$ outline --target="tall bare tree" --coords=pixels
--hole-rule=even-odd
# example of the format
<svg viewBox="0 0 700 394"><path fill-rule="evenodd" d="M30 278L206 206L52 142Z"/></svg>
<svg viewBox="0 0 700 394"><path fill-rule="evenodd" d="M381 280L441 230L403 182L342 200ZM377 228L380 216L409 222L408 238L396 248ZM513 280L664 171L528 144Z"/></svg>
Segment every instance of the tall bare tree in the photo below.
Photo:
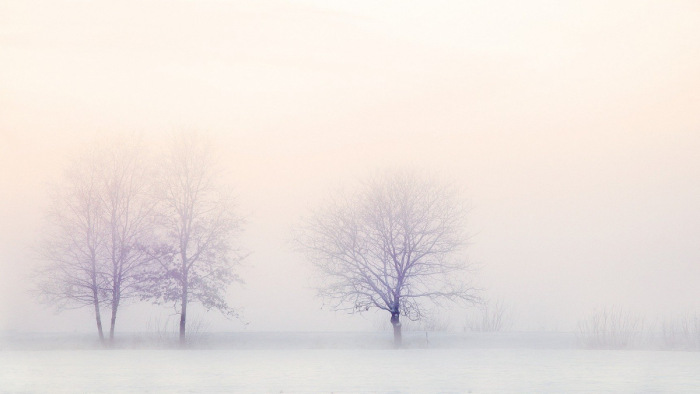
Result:
<svg viewBox="0 0 700 394"><path fill-rule="evenodd" d="M100 339L104 339L101 319L100 306L107 305L111 310L109 339L113 341L118 308L124 301L140 297L141 285L147 277L152 262L146 248L152 240L154 217L154 201L149 192L150 181L143 148L126 140L94 147L88 153L73 162L63 183L56 186L48 219L46 235L40 249L41 256L45 263L39 270L39 290L44 300L61 308L94 305Z"/></svg>
<svg viewBox="0 0 700 394"><path fill-rule="evenodd" d="M234 214L231 201L217 185L216 171L213 165L210 146L200 135L190 134L178 136L164 163L164 170L159 184L160 220L163 241L159 249L153 251L153 256L160 264L161 272L153 278L151 296L162 302L174 302L179 305L180 322L179 327L180 342L184 345L186 337L187 306L192 301L198 301L207 309L216 309L229 316L235 316L236 312L229 306L225 297L226 290L231 283L240 279L233 269L243 256L233 245L234 238L241 230L242 220Z"/></svg>
<svg viewBox="0 0 700 394"><path fill-rule="evenodd" d="M148 246L153 242L155 200L152 196L150 187L152 183L152 179L144 150L137 144L125 140L116 142L101 151L100 160L100 169L101 179L99 196L103 207L105 276L108 288L107 296L111 311L109 339L113 340L118 309L121 304L131 299L140 298L143 286L152 267Z"/></svg>
<svg viewBox="0 0 700 394"><path fill-rule="evenodd" d="M102 252L105 244L105 233L104 212L100 194L100 170L94 153L73 162L67 172L64 180L53 189L51 204L46 217L46 226L38 251L43 264L37 269L37 289L42 301L55 306L59 310L89 306L93 307L100 341L104 340L100 310L100 306L104 301L108 285L103 274Z"/></svg>
<svg viewBox="0 0 700 394"><path fill-rule="evenodd" d="M303 222L297 239L302 249L324 278L318 293L331 301L333 309L360 312L374 308L387 311L394 329L394 342L397 347L401 345L401 315L416 321L425 314L426 301L459 300L470 302L477 299L474 289L458 278L468 269L460 252L466 241L463 231L465 209L453 189L424 176L409 172L392 172L374 178L363 184L358 192L349 196L338 195Z"/></svg>

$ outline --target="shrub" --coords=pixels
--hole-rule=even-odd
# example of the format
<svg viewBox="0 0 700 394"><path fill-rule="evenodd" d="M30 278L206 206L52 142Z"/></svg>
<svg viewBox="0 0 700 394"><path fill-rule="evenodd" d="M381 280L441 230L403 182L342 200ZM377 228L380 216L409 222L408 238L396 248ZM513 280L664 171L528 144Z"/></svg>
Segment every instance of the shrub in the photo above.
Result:
<svg viewBox="0 0 700 394"><path fill-rule="evenodd" d="M467 319L465 327L465 331L482 332L497 332L512 329L514 321L513 317L512 308L501 299L493 301L489 300L484 301L477 305L476 309L476 313L467 315Z"/></svg>
<svg viewBox="0 0 700 394"><path fill-rule="evenodd" d="M612 307L611 309L606 308L598 312L591 315L584 320L579 321L578 326L578 339L585 347L592 348L621 349L630 347L634 345L635 340L643 330L644 322L642 317L627 310Z"/></svg>
<svg viewBox="0 0 700 394"><path fill-rule="evenodd" d="M673 349L696 350L700 350L700 314L689 314L678 317L674 319L668 319L663 322L661 329L663 344L666 348Z"/></svg>

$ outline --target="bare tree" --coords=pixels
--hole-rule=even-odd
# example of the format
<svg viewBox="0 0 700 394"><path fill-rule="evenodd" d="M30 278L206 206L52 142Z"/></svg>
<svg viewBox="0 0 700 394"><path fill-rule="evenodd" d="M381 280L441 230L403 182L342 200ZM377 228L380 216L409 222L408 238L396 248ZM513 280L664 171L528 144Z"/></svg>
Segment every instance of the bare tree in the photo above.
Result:
<svg viewBox="0 0 700 394"><path fill-rule="evenodd" d="M36 271L37 289L42 301L53 305L58 309L78 308L88 306L93 307L100 340L104 340L100 309L106 294L107 285L103 272L104 265L101 254L105 243L104 214L100 196L100 172L96 159L97 155L91 154L73 162L66 174L64 181L53 189L51 204L47 214L45 231L37 252L43 263Z"/></svg>
<svg viewBox="0 0 700 394"><path fill-rule="evenodd" d="M103 339L100 305L108 305L111 310L109 339L113 341L118 308L121 303L140 296L140 285L146 277L151 261L144 245L150 242L153 229L153 200L148 193L148 171L143 158L145 152L137 146L123 141L97 147L71 164L64 183L55 188L48 220L46 235L40 249L41 256L45 263L39 270L39 290L44 300L60 308L90 305L94 306L100 339Z"/></svg>
<svg viewBox="0 0 700 394"><path fill-rule="evenodd" d="M147 251L148 245L153 241L155 200L151 196L149 187L152 181L145 159L145 151L138 145L125 142L116 143L101 152L100 159L101 186L99 194L103 208L104 222L105 275L108 286L108 298L111 310L110 330L109 339L113 341L118 308L126 300L140 298L143 285L152 267L150 255Z"/></svg>
<svg viewBox="0 0 700 394"><path fill-rule="evenodd" d="M394 329L394 342L397 347L401 345L401 315L413 320L419 320L427 310L425 301L456 300L472 302L477 299L474 289L459 278L468 268L459 252L466 243L463 227L466 211L453 189L426 177L407 172L393 172L374 178L363 184L358 193L349 196L339 195L329 201L327 205L304 221L297 238L299 245L324 278L318 293L329 300L334 309L360 312L375 308L387 311L391 316L390 321Z"/></svg>
<svg viewBox="0 0 700 394"><path fill-rule="evenodd" d="M198 301L207 309L217 309L229 317L237 315L225 300L225 293L230 283L241 280L232 268L243 257L233 246L234 236L241 231L242 220L234 214L231 201L216 185L216 173L211 160L210 146L199 135L179 135L164 163L164 170L159 185L160 220L162 242L160 247L151 251L153 257L160 265L160 271L152 280L150 295L159 302L173 302L179 305L179 336L181 344L185 344L186 334L187 306L190 301Z"/></svg>

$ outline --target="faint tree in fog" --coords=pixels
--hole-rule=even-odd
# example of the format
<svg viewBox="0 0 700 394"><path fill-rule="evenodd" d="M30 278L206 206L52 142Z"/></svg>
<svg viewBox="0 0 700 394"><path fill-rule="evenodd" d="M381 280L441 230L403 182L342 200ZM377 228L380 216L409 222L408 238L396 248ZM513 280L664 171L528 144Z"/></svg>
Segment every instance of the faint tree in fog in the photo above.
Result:
<svg viewBox="0 0 700 394"><path fill-rule="evenodd" d="M179 307L180 320L179 327L180 342L184 344L186 336L187 306L190 301L198 301L207 309L214 308L229 316L236 316L235 312L227 303L225 293L230 283L241 280L233 269L243 256L233 246L234 237L241 231L242 219L234 214L231 200L216 185L216 172L211 159L210 146L198 135L179 135L162 164L162 173L158 183L159 219L161 242L159 247L151 250L152 256L159 264L160 271L152 277L148 296L159 302L175 302Z"/></svg>
<svg viewBox="0 0 700 394"><path fill-rule="evenodd" d="M100 161L100 196L103 207L105 239L104 243L106 276L108 289L107 296L111 309L110 340L113 340L118 308L123 302L140 297L148 272L152 267L150 256L147 252L148 245L153 242L154 220L154 209L155 201L152 196L150 187L153 181L145 159L146 154L138 145L124 142L102 150Z"/></svg>
<svg viewBox="0 0 700 394"><path fill-rule="evenodd" d="M100 310L100 306L106 296L108 284L104 272L103 250L106 242L105 233L104 207L100 197L101 175L96 154L91 154L73 162L68 170L62 183L56 185L53 189L42 240L38 248L38 252L43 264L36 270L37 289L42 301L61 309L91 306L94 310L98 333L100 340L104 339Z"/></svg>
<svg viewBox="0 0 700 394"><path fill-rule="evenodd" d="M358 192L348 196L338 195L304 221L297 238L302 249L325 279L319 290L320 295L330 300L335 309L360 312L375 308L387 311L394 329L394 340L396 347L401 345L401 315L416 321L425 314L426 301L459 300L470 302L477 300L475 290L459 278L469 268L459 252L467 244L463 229L466 211L453 188L420 175L406 172L393 172L374 178L363 184Z"/></svg>
<svg viewBox="0 0 700 394"><path fill-rule="evenodd" d="M45 263L38 271L40 292L44 300L60 308L90 305L95 308L99 337L103 339L100 305L107 305L111 308L110 339L113 341L118 308L125 300L140 297L140 287L150 266L150 259L144 248L150 242L153 229L153 199L148 195L150 181L144 159L144 151L126 141L93 148L90 153L73 162L63 183L55 188L49 212L44 240L40 248L40 254Z"/></svg>

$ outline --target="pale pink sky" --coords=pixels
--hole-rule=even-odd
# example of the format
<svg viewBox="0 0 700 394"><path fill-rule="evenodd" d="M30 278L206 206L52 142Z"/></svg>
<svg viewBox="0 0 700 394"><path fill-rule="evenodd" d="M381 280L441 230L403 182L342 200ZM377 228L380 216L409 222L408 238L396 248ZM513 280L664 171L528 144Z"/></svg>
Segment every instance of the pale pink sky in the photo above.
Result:
<svg viewBox="0 0 700 394"><path fill-rule="evenodd" d="M243 242L253 252L242 273L249 283L230 292L232 303L245 307L250 330L312 330L372 328L372 318L346 317L319 310L304 262L287 244L291 225L330 190L384 167L409 166L437 172L463 185L472 204L470 260L483 265L478 282L492 294L512 303L529 328L569 329L576 320L598 307L615 304L655 316L700 308L700 157L700 5L694 1L323 1L0 1L0 329L92 330L89 310L53 315L32 302L24 277L33 263L27 253L40 227L46 183L59 178L69 156L93 140L125 132L139 134L158 146L174 129L207 129L217 141L249 226ZM122 329L138 330L162 310L139 305L123 312ZM213 313L205 316L217 330L240 329L240 324L223 321Z"/></svg>

